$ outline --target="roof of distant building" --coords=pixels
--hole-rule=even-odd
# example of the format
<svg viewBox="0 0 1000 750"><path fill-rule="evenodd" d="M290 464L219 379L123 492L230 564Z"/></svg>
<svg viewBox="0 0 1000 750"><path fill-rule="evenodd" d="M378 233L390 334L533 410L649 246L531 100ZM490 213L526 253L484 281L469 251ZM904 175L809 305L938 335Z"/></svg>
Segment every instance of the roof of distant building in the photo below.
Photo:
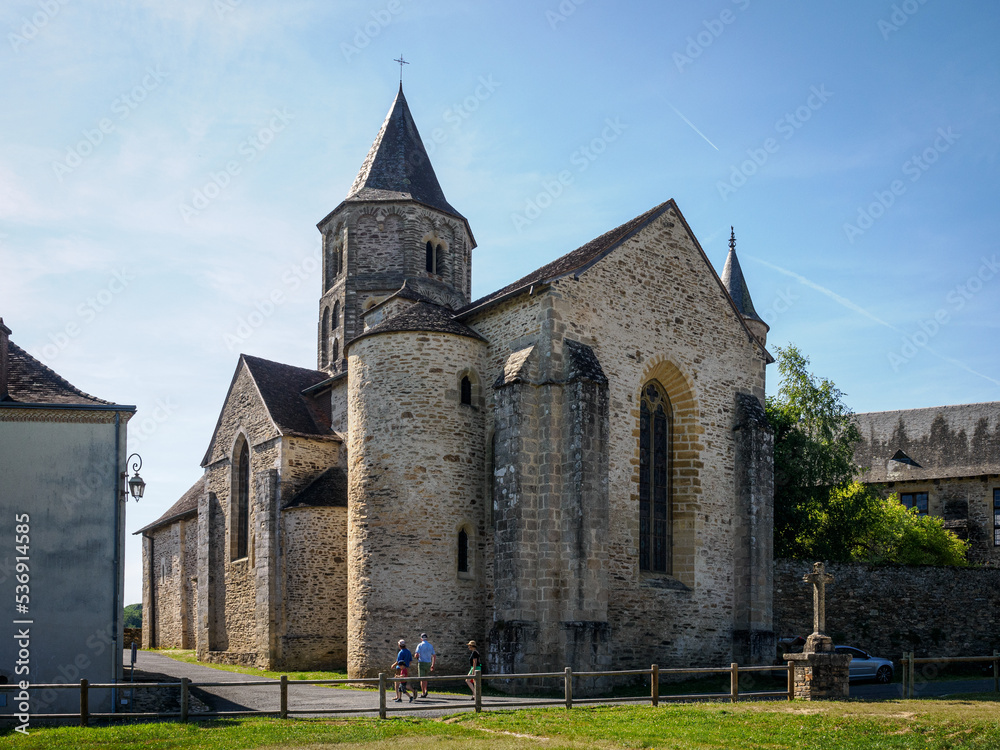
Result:
<svg viewBox="0 0 1000 750"><path fill-rule="evenodd" d="M69 405L102 405L115 406L112 402L97 398L78 389L43 363L33 357L11 341L8 341L8 395L1 403Z"/></svg>
<svg viewBox="0 0 1000 750"><path fill-rule="evenodd" d="M162 516L152 523L135 532L134 535L150 531L196 514L199 498L205 493L207 486L207 476L203 474Z"/></svg>
<svg viewBox="0 0 1000 750"><path fill-rule="evenodd" d="M912 481L1000 474L1000 401L913 409L855 414L854 419L862 434L862 440L855 452L855 460L861 466L869 468L861 478L864 482Z"/></svg>

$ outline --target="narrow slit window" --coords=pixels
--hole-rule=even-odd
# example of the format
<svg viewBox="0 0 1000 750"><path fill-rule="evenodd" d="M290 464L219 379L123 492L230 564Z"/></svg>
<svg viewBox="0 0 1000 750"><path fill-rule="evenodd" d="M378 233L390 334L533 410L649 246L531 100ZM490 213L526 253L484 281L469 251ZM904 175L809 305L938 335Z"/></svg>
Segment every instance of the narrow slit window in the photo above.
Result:
<svg viewBox="0 0 1000 750"><path fill-rule="evenodd" d="M458 564L458 573L469 573L469 565L468 534L465 529L460 529L458 536L458 546L457 550Z"/></svg>
<svg viewBox="0 0 1000 750"><path fill-rule="evenodd" d="M653 380L643 387L640 410L639 456L639 568L643 571L671 573L672 545L671 479L670 448L672 436L672 413L669 401L661 386Z"/></svg>
<svg viewBox="0 0 1000 750"><path fill-rule="evenodd" d="M434 246L429 240L426 244L426 271L429 273L435 273L435 257Z"/></svg>
<svg viewBox="0 0 1000 750"><path fill-rule="evenodd" d="M472 383L468 376L463 376L461 383L461 403L467 405L472 405Z"/></svg>
<svg viewBox="0 0 1000 750"><path fill-rule="evenodd" d="M248 557L250 514L249 504L250 488L250 456L248 444L243 442L238 461L238 499L235 520L237 531L236 559Z"/></svg>

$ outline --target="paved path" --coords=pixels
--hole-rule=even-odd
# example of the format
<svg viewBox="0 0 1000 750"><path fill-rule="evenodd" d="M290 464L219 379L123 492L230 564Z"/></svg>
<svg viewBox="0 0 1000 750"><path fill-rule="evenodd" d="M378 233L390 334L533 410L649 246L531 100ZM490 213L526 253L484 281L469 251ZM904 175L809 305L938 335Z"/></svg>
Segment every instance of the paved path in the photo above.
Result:
<svg viewBox="0 0 1000 750"><path fill-rule="evenodd" d="M194 683L234 683L246 681L267 682L266 686L227 686L192 688L192 692L215 711L278 711L280 698L277 679L252 676L179 661L153 652L138 651L136 669L167 675L178 680L186 676ZM288 706L290 710L321 710L340 709L377 716L379 700L377 689L345 689L311 685L293 685L288 688ZM420 698L410 704L405 697L401 703L392 702L393 694L387 691L387 712L401 714L416 712L425 716L441 716L473 709L471 695L434 694L432 681L429 698ZM504 704L529 702L533 699L489 696L483 702L493 707L500 707ZM126 651L124 663L128 664L130 657Z"/></svg>
<svg viewBox="0 0 1000 750"><path fill-rule="evenodd" d="M227 686L192 688L192 692L215 711L279 711L278 680L231 672L175 660L153 652L139 651L136 665L139 670L167 675L177 679L188 677L193 683L234 683L248 681L267 682L266 686ZM344 689L310 685L290 685L288 704L290 710L316 710L341 709L367 715L378 715L378 690ZM419 715L437 717L473 709L471 696L434 693L432 681L430 697L410 703L405 697L402 703L393 703L391 693L387 694L387 711L397 715L415 712ZM993 691L993 679L929 682L916 685L916 697L959 696L963 693ZM898 683L883 685L868 683L855 683L850 686L850 697L873 700L890 700L902 698L902 685ZM541 700L522 697L489 696L484 698L484 708L500 708L513 704L535 703ZM126 651L125 658L127 665L130 656ZM324 714L304 714L318 716Z"/></svg>

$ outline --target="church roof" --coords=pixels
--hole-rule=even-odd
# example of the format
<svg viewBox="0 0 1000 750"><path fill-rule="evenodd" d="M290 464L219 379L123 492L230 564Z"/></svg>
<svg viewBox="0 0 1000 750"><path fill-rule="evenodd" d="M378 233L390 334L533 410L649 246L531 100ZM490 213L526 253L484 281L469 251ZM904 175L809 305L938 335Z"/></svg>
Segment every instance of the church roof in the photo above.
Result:
<svg viewBox="0 0 1000 750"><path fill-rule="evenodd" d="M347 478L346 473L339 467L331 467L322 473L288 502L282 509L287 509L303 507L347 507L348 503Z"/></svg>
<svg viewBox="0 0 1000 750"><path fill-rule="evenodd" d="M44 364L36 359L8 339L8 370L7 383L8 393L0 403L11 403L67 405L115 405L110 402L90 395L77 388Z"/></svg>
<svg viewBox="0 0 1000 750"><path fill-rule="evenodd" d="M736 252L734 231L731 226L730 249L725 264L721 278L737 309L744 317L755 321L764 322L756 313Z"/></svg>
<svg viewBox="0 0 1000 750"><path fill-rule="evenodd" d="M450 309L429 301L419 301L408 308L372 327L352 340L350 346L362 338L374 335L393 332L424 331L446 333L473 338L485 341L486 339L474 330L455 319L454 314Z"/></svg>
<svg viewBox="0 0 1000 750"><path fill-rule="evenodd" d="M134 533L136 535L162 527L180 519L197 513L198 500L205 493L207 486L207 476L203 474L161 517Z"/></svg>
<svg viewBox="0 0 1000 750"><path fill-rule="evenodd" d="M296 367L243 354L241 358L246 364L274 424L282 434L294 434L306 436L329 436L331 432L329 416L315 406L309 399L300 392L330 377L326 372Z"/></svg>
<svg viewBox="0 0 1000 750"><path fill-rule="evenodd" d="M416 201L458 217L464 219L446 200L421 139L400 85L400 89L380 130L344 202L364 202L408 199Z"/></svg>
<svg viewBox="0 0 1000 750"><path fill-rule="evenodd" d="M227 404L241 370L241 366L245 365L275 428L282 435L330 438L334 436L331 427L329 412L321 406L320 400L303 393L308 389L330 379L328 373L284 364L241 353L240 362L236 369L225 401ZM202 466L207 466L211 460L216 435L221 425L225 406L218 419L211 441L202 462Z"/></svg>
<svg viewBox="0 0 1000 750"><path fill-rule="evenodd" d="M672 200L657 206L612 230L508 285L465 306L456 313L460 315L488 305L538 284L548 283L566 275L583 270L626 240L671 207L677 208Z"/></svg>

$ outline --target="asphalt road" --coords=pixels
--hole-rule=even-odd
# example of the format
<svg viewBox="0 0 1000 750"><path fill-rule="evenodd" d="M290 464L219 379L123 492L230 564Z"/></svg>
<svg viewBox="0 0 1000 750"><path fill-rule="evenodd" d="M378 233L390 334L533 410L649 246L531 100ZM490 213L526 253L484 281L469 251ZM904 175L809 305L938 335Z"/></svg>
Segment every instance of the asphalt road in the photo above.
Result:
<svg viewBox="0 0 1000 750"><path fill-rule="evenodd" d="M279 680L251 676L178 661L152 652L139 651L136 668L144 671L160 673L178 679L186 676L194 683L223 683L218 686L191 689L193 693L214 711L279 711ZM316 712L336 709L359 714L376 715L378 707L378 690L344 689L310 685L289 685L289 710ZM393 703L391 692L387 697L387 711L397 715L417 712L421 715L440 716L473 709L471 696L434 693L432 681L429 697L410 703L405 697L402 703ZM993 691L993 679L931 682L918 683L915 687L916 698L929 697L959 696L964 693ZM853 683L850 687L850 697L871 700L889 700L902 698L902 684ZM536 703L542 700L520 697L490 696L484 698L484 708L501 708L515 704ZM226 685L245 681L265 682L260 686ZM308 713L303 715L325 715L320 713ZM126 665L130 657L126 651Z"/></svg>

